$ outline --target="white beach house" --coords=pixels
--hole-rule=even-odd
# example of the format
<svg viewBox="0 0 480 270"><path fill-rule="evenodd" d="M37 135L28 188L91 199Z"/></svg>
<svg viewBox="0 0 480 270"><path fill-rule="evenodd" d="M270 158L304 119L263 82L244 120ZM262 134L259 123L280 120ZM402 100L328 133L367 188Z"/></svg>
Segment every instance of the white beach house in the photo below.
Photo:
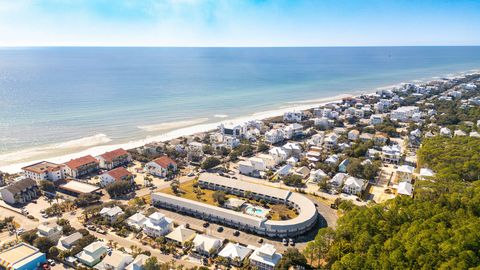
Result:
<svg viewBox="0 0 480 270"><path fill-rule="evenodd" d="M167 156L160 156L162 157L157 158L152 161L148 162L144 167L144 170L148 173L155 176L165 178L167 175L169 170L173 171L174 173L177 169L177 163Z"/></svg>

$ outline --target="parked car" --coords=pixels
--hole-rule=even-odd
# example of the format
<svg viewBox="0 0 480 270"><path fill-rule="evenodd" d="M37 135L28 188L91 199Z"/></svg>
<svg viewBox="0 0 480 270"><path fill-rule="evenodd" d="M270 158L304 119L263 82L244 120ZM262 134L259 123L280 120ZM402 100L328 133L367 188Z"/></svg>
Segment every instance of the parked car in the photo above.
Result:
<svg viewBox="0 0 480 270"><path fill-rule="evenodd" d="M49 259L47 260L50 266L55 266L56 263L55 262L53 259Z"/></svg>
<svg viewBox="0 0 480 270"><path fill-rule="evenodd" d="M203 223L203 227L205 228L209 227L210 224L208 222L204 222L206 223Z"/></svg>
<svg viewBox="0 0 480 270"><path fill-rule="evenodd" d="M282 239L282 243L284 246L288 246L288 242L286 238L284 238Z"/></svg>
<svg viewBox="0 0 480 270"><path fill-rule="evenodd" d="M92 224L90 224L86 226L87 228L88 229L94 231L96 230L96 227Z"/></svg>
<svg viewBox="0 0 480 270"><path fill-rule="evenodd" d="M257 242L261 244L262 243L264 242L263 238L259 238Z"/></svg>
<svg viewBox="0 0 480 270"><path fill-rule="evenodd" d="M96 231L100 234L106 234L106 231L100 228L96 228L98 229Z"/></svg>
<svg viewBox="0 0 480 270"><path fill-rule="evenodd" d="M237 230L232 234L237 237L240 235L240 232Z"/></svg>
<svg viewBox="0 0 480 270"><path fill-rule="evenodd" d="M295 246L295 244L294 240L290 238L289 241L290 246Z"/></svg>
<svg viewBox="0 0 480 270"><path fill-rule="evenodd" d="M48 214L44 213L40 216L42 216L42 218L47 218L50 216Z"/></svg>
<svg viewBox="0 0 480 270"><path fill-rule="evenodd" d="M192 173L190 173L186 176L190 177L193 177L195 175L192 171Z"/></svg>
<svg viewBox="0 0 480 270"><path fill-rule="evenodd" d="M221 233L222 231L223 233L224 228L220 226L220 227L217 228L217 232Z"/></svg>

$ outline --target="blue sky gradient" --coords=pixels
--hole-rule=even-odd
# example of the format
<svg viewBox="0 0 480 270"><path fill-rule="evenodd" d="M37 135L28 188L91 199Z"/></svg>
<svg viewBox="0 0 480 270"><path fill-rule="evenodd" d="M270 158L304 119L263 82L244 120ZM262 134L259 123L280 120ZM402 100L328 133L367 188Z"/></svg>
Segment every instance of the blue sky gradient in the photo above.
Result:
<svg viewBox="0 0 480 270"><path fill-rule="evenodd" d="M14 0L0 0L0 46L81 46L85 45L92 46L391 46L414 45L480 45L480 0L215 0Z"/></svg>

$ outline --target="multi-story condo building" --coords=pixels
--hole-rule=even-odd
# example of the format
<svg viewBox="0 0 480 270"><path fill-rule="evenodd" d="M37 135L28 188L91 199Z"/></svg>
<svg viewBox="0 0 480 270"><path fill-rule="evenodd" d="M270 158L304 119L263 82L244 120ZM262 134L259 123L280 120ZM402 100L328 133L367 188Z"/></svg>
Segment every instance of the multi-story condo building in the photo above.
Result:
<svg viewBox="0 0 480 270"><path fill-rule="evenodd" d="M38 181L45 180L49 180L54 182L59 180L64 179L64 170L63 165L53 163L45 161L42 161L22 168L23 174L28 178Z"/></svg>
<svg viewBox="0 0 480 270"><path fill-rule="evenodd" d="M76 178L80 177L93 172L97 171L99 168L99 164L97 160L93 156L89 155L75 159L73 159L65 163L65 173L70 176Z"/></svg>
<svg viewBox="0 0 480 270"><path fill-rule="evenodd" d="M121 166L130 163L132 160L131 155L125 150L121 148L117 149L109 152L107 152L99 156L98 155L99 166L100 168L110 170L119 166Z"/></svg>

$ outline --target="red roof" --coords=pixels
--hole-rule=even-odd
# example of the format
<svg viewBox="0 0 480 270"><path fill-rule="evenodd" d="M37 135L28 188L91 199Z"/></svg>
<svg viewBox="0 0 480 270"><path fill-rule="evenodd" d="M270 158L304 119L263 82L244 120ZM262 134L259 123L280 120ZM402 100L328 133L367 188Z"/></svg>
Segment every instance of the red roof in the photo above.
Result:
<svg viewBox="0 0 480 270"><path fill-rule="evenodd" d="M90 155L89 155L75 159L73 159L65 163L69 168L73 169L77 169L78 167L92 163L98 163L96 159L92 156Z"/></svg>
<svg viewBox="0 0 480 270"><path fill-rule="evenodd" d="M128 152L125 150L121 148L115 150L108 152L107 152L101 155L101 157L105 159L107 162L111 162L115 159L121 156L128 155Z"/></svg>
<svg viewBox="0 0 480 270"><path fill-rule="evenodd" d="M128 170L123 167L120 167L116 168L107 172L110 176L111 176L117 181L123 180L126 177L132 176L132 175Z"/></svg>
<svg viewBox="0 0 480 270"><path fill-rule="evenodd" d="M176 165L176 162L167 156L162 156L152 161L154 162L161 166L163 168L168 168L170 164Z"/></svg>

